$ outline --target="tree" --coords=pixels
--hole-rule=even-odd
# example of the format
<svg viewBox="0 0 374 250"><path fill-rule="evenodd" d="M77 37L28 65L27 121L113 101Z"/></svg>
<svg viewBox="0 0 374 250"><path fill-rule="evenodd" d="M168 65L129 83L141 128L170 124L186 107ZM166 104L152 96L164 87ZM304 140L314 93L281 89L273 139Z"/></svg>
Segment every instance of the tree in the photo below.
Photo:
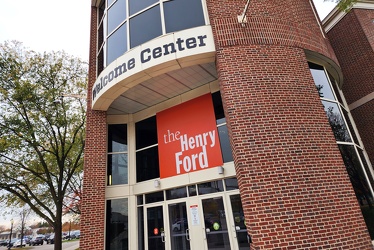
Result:
<svg viewBox="0 0 374 250"><path fill-rule="evenodd" d="M86 103L84 99L73 97L79 97L86 92L87 72L87 64L63 52L38 53L23 47L22 43L13 41L0 44L0 105L2 106L0 116L0 190L5 190L7 194L0 196L1 200L6 201L8 205L15 205L19 202L26 203L39 216L47 222L55 230L55 250L61 250L61 233L63 209L71 180L78 178L82 174L85 130L85 115Z"/></svg>
<svg viewBox="0 0 374 250"><path fill-rule="evenodd" d="M25 234L27 220L29 215L30 215L31 211L31 209L27 206L23 206L20 212L19 211L20 223L20 227L19 229L21 233L20 238L21 236L21 249L22 247L24 242L24 238Z"/></svg>
<svg viewBox="0 0 374 250"><path fill-rule="evenodd" d="M351 6L356 2L358 1L356 0L324 0L327 1L332 1L336 2L339 9L341 10L348 11Z"/></svg>

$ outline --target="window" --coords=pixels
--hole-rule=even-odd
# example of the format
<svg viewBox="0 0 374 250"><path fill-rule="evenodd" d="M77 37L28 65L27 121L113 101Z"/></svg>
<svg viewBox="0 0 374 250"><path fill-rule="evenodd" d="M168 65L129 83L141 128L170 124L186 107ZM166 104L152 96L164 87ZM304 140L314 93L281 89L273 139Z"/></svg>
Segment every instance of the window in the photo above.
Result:
<svg viewBox="0 0 374 250"><path fill-rule="evenodd" d="M353 122L350 118L349 113L342 103L344 99L344 97L340 95L335 81L331 75L327 74L326 70L322 66L311 63L309 63L310 70L323 105L328 119L336 140L349 177L353 187L364 217L372 239L374 239L374 212L372 207L374 206L373 193L373 187L374 183L373 179L372 170L370 169L362 149L358 144L358 140L353 127Z"/></svg>
<svg viewBox="0 0 374 250"><path fill-rule="evenodd" d="M98 60L98 76L103 69L117 58L133 47L137 46L161 35L200 26L206 25L202 0L175 0L171 1L165 0L107 0L102 2L99 8L98 18L99 22L97 31L98 33Z"/></svg>
<svg viewBox="0 0 374 250"><path fill-rule="evenodd" d="M107 185L113 185L128 184L128 169L127 136L127 125L123 124L118 124L114 125L108 125L108 150Z"/></svg>
<svg viewBox="0 0 374 250"><path fill-rule="evenodd" d="M223 160L224 163L233 161L233 157L227 128L226 121L223 109L222 101L221 99L220 92L216 92L212 94L213 102L215 113L216 120L219 137Z"/></svg>
<svg viewBox="0 0 374 250"><path fill-rule="evenodd" d="M157 132L156 115L147 119L140 121L135 124L136 148L136 162L137 182L144 181L160 177L159 166L158 149ZM231 162L233 159L226 123L220 93L218 92L212 94L214 109L221 148L223 158L224 162Z"/></svg>
<svg viewBox="0 0 374 250"><path fill-rule="evenodd" d="M124 250L129 249L128 246L128 198L121 198L123 199L107 200L106 213L106 250L115 250L119 249Z"/></svg>
<svg viewBox="0 0 374 250"><path fill-rule="evenodd" d="M157 136L157 132L156 117L154 116L136 123L135 125L136 147L136 164L137 182L140 182L160 177L159 168L158 151Z"/></svg>
<svg viewBox="0 0 374 250"><path fill-rule="evenodd" d="M203 12L201 0L175 0L171 1L164 2L164 14L166 33L174 32L186 29L205 25L204 14Z"/></svg>

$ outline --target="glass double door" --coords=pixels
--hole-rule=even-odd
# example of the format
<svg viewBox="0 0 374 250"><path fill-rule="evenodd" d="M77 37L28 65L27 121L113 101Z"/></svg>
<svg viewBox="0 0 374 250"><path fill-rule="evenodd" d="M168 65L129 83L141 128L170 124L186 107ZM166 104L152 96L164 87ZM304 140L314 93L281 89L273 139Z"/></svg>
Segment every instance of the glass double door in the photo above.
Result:
<svg viewBox="0 0 374 250"><path fill-rule="evenodd" d="M242 205L240 199L239 194L199 198L195 197L162 204L162 205L146 207L147 241L148 249L157 250L204 250L240 250L249 249Z"/></svg>

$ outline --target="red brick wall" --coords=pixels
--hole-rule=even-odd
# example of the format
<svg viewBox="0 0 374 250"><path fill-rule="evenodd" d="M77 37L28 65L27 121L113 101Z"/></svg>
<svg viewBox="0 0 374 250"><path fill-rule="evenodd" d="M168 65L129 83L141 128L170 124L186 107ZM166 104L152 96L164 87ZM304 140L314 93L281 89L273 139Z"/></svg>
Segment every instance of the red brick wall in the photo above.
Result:
<svg viewBox="0 0 374 250"><path fill-rule="evenodd" d="M374 10L353 9L337 24L327 34L335 51L343 72L344 77L344 81L342 90L349 105L350 104L369 94L374 92L374 25L373 21L374 17ZM351 111L353 117L357 126L360 135L372 163L374 163L374 108L374 100L371 101Z"/></svg>
<svg viewBox="0 0 374 250"><path fill-rule="evenodd" d="M209 0L208 9L217 47L217 66L221 90L233 151L242 200L249 232L252 236L252 249L372 249L371 242L354 193L309 70L303 48L316 51L325 55L333 55L322 36L308 1L272 1L252 0L247 15L252 21L244 28L237 24L236 15L241 13L246 1L229 1Z"/></svg>
<svg viewBox="0 0 374 250"><path fill-rule="evenodd" d="M207 1L210 20L216 40L215 41L218 48L222 47L249 44L274 44L297 47L315 51L328 57L337 62L335 55L328 40L323 37L319 22L314 15L309 1L301 1L304 4L298 4L300 1L281 0L275 1L257 1L251 0L247 12L247 22L243 28L238 22L237 15L242 14L246 1L232 0L211 0Z"/></svg>
<svg viewBox="0 0 374 250"><path fill-rule="evenodd" d="M95 111L90 109L92 100L90 94L94 83L96 79L96 31L97 21L96 8L91 7L91 27L89 63L89 73L87 109L86 140L85 153L83 191L81 223L81 231L80 248L81 250L104 249L104 233L105 205L106 162L106 116L105 112Z"/></svg>

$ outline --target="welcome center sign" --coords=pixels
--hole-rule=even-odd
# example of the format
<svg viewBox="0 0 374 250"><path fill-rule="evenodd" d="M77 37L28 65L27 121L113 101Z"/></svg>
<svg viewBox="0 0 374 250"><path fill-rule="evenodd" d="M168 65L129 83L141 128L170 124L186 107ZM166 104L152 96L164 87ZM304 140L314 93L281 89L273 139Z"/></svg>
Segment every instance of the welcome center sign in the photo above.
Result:
<svg viewBox="0 0 374 250"><path fill-rule="evenodd" d="M159 155L160 177L164 178L209 168L223 165L222 157L215 117L211 94L207 94L156 114L157 122Z"/></svg>

